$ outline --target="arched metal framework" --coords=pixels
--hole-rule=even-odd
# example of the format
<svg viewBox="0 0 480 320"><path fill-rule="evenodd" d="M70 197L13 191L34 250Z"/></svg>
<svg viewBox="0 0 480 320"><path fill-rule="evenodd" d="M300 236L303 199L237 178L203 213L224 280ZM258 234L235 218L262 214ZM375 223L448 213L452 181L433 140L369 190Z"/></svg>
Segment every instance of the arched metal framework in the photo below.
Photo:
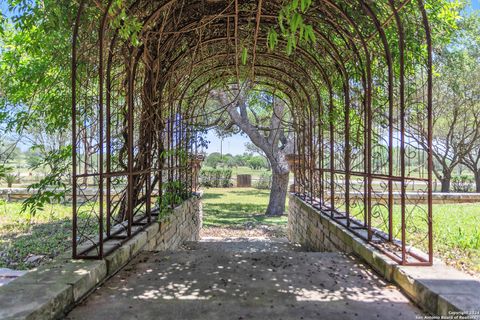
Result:
<svg viewBox="0 0 480 320"><path fill-rule="evenodd" d="M210 115L204 114L210 91L221 89L225 83L248 81L281 91L288 100L295 132L295 194L342 224L401 264L427 265L432 263L431 138L432 124L432 60L430 30L423 0L317 0L303 17L306 23L312 25L317 39L315 43L299 42L292 55L284 53L285 41L280 37L276 50L269 50L266 42L270 28L278 29L278 14L285 2L281 0L125 0L123 8L112 0L84 1L80 3L73 38L72 69L74 230L73 251L74 258L101 258L151 222L166 195L182 192L188 195L196 188L191 159L197 143L194 126ZM418 145L410 136L419 130L427 132L430 139L426 145ZM248 51L247 64L241 63L243 47ZM128 28L139 29L138 33L127 33ZM426 255L414 250L414 246L426 251ZM172 189L172 181L180 182Z"/></svg>

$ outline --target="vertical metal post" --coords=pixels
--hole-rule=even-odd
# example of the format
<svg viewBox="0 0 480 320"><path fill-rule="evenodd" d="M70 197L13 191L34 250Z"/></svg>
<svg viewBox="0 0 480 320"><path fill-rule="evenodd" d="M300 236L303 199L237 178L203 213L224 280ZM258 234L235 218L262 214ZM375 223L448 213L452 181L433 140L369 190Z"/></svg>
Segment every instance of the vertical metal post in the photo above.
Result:
<svg viewBox="0 0 480 320"><path fill-rule="evenodd" d="M128 135L127 142L127 155L128 161L127 165L128 167L127 196L128 200L127 207L127 236L130 238L132 235L133 215L134 197L134 179L133 175L134 167L134 108L134 81L133 58L133 54L131 51L130 54L129 65L127 65L128 71L128 96L127 101L128 105L127 116Z"/></svg>
<svg viewBox="0 0 480 320"><path fill-rule="evenodd" d="M333 100L333 94L330 90L330 94L329 101L330 99L329 108L329 119L330 141L330 203L331 201L330 208L330 212L332 218L334 216L335 204L335 161L334 138L334 130L333 107L334 109Z"/></svg>
<svg viewBox="0 0 480 320"><path fill-rule="evenodd" d="M351 154L350 147L350 98L349 79L346 77L344 86L345 112L345 159L345 182L344 180L345 188L345 202L346 220L346 224L348 228L350 225L350 176L351 178L350 159Z"/></svg>
<svg viewBox="0 0 480 320"><path fill-rule="evenodd" d="M400 108L400 161L401 207L401 230L402 252L402 262L404 265L407 261L406 252L406 240L405 201L406 194L405 191L406 186L405 185L405 69L404 62L405 64L404 51L404 32L402 24L393 0L389 0L390 6L393 12L395 18L399 40L398 42L399 50L399 77L400 85L399 90L400 100L399 104ZM393 218L390 214L389 221L389 241L393 241Z"/></svg>
<svg viewBox="0 0 480 320"><path fill-rule="evenodd" d="M433 264L433 215L432 202L433 156L432 152L433 144L432 146L433 134L433 64L431 32L429 23L423 0L416 0L421 13L425 31L428 55L427 60L427 102L428 142L428 167L427 172L428 178L427 182L428 194L428 238L428 246L429 250L428 254L429 260L429 265Z"/></svg>
<svg viewBox="0 0 480 320"><path fill-rule="evenodd" d="M71 77L72 95L71 118L72 122L72 257L77 259L77 230L78 226L77 205L77 104L76 106L77 98L77 87L76 83L77 73L77 51L78 33L80 25L80 21L85 3L85 0L81 0L74 27L72 41L72 56L71 65L72 73Z"/></svg>

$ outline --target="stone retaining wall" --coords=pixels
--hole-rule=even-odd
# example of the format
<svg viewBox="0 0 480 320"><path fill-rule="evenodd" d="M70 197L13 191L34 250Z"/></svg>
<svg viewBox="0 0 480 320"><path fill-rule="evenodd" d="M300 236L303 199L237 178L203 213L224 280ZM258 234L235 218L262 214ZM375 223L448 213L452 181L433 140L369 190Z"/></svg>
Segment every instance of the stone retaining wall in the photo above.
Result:
<svg viewBox="0 0 480 320"><path fill-rule="evenodd" d="M304 202L294 195L290 195L288 211L288 226L287 233L288 237L291 242L299 244L306 249L311 251L344 252L349 253L353 251L351 247L352 243L348 238L344 232L336 232L337 226L342 228L342 226L335 223Z"/></svg>
<svg viewBox="0 0 480 320"><path fill-rule="evenodd" d="M421 308L428 313L435 316L463 316L476 315L480 309L480 281L466 274L446 265L436 258L432 267L401 266L346 229L294 195L290 195L289 199L288 220L288 237L291 242L300 244L309 251L320 251L343 252L349 254L353 254L361 259L387 280L394 283Z"/></svg>
<svg viewBox="0 0 480 320"><path fill-rule="evenodd" d="M50 263L33 270L0 288L0 319L60 319L89 293L119 270L141 251L164 250L173 250L186 241L198 240L201 227L202 215L201 201L198 197L193 197L174 209L172 214L151 224L102 260L70 260L71 252L67 252Z"/></svg>
<svg viewBox="0 0 480 320"><path fill-rule="evenodd" d="M144 248L147 251L153 251L174 250L180 245L188 241L195 241L199 240L201 227L202 227L202 204L200 199L196 198L192 198L184 203L180 206L174 209L173 213L167 217L164 218L158 223L159 229L155 237L152 237Z"/></svg>

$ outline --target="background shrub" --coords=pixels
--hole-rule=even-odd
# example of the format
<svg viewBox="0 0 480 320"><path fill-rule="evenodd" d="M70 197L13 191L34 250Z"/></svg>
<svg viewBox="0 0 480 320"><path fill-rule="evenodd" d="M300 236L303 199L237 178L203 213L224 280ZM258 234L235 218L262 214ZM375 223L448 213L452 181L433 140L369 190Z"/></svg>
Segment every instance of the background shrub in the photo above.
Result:
<svg viewBox="0 0 480 320"><path fill-rule="evenodd" d="M232 169L203 169L200 173L200 182L202 186L207 187L222 187L224 188L232 186L231 180L232 174Z"/></svg>
<svg viewBox="0 0 480 320"><path fill-rule="evenodd" d="M468 176L464 175L460 175L462 176L457 176L453 177L452 181L452 185L453 191L458 192L471 192L473 189L473 179Z"/></svg>
<svg viewBox="0 0 480 320"><path fill-rule="evenodd" d="M272 176L271 173L265 172L266 173L262 173L258 180L254 183L254 187L258 189L271 189L272 180Z"/></svg>

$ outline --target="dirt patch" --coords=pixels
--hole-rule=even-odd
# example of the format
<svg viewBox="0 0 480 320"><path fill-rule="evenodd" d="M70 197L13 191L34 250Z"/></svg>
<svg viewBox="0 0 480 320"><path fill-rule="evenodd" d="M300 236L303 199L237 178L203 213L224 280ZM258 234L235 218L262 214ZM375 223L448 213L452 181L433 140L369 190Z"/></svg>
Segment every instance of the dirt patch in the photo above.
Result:
<svg viewBox="0 0 480 320"><path fill-rule="evenodd" d="M252 237L283 238L286 237L286 228L282 226L258 225L252 226L254 225L246 224L241 227L213 227L203 228L200 233L200 237L243 237L247 238Z"/></svg>

